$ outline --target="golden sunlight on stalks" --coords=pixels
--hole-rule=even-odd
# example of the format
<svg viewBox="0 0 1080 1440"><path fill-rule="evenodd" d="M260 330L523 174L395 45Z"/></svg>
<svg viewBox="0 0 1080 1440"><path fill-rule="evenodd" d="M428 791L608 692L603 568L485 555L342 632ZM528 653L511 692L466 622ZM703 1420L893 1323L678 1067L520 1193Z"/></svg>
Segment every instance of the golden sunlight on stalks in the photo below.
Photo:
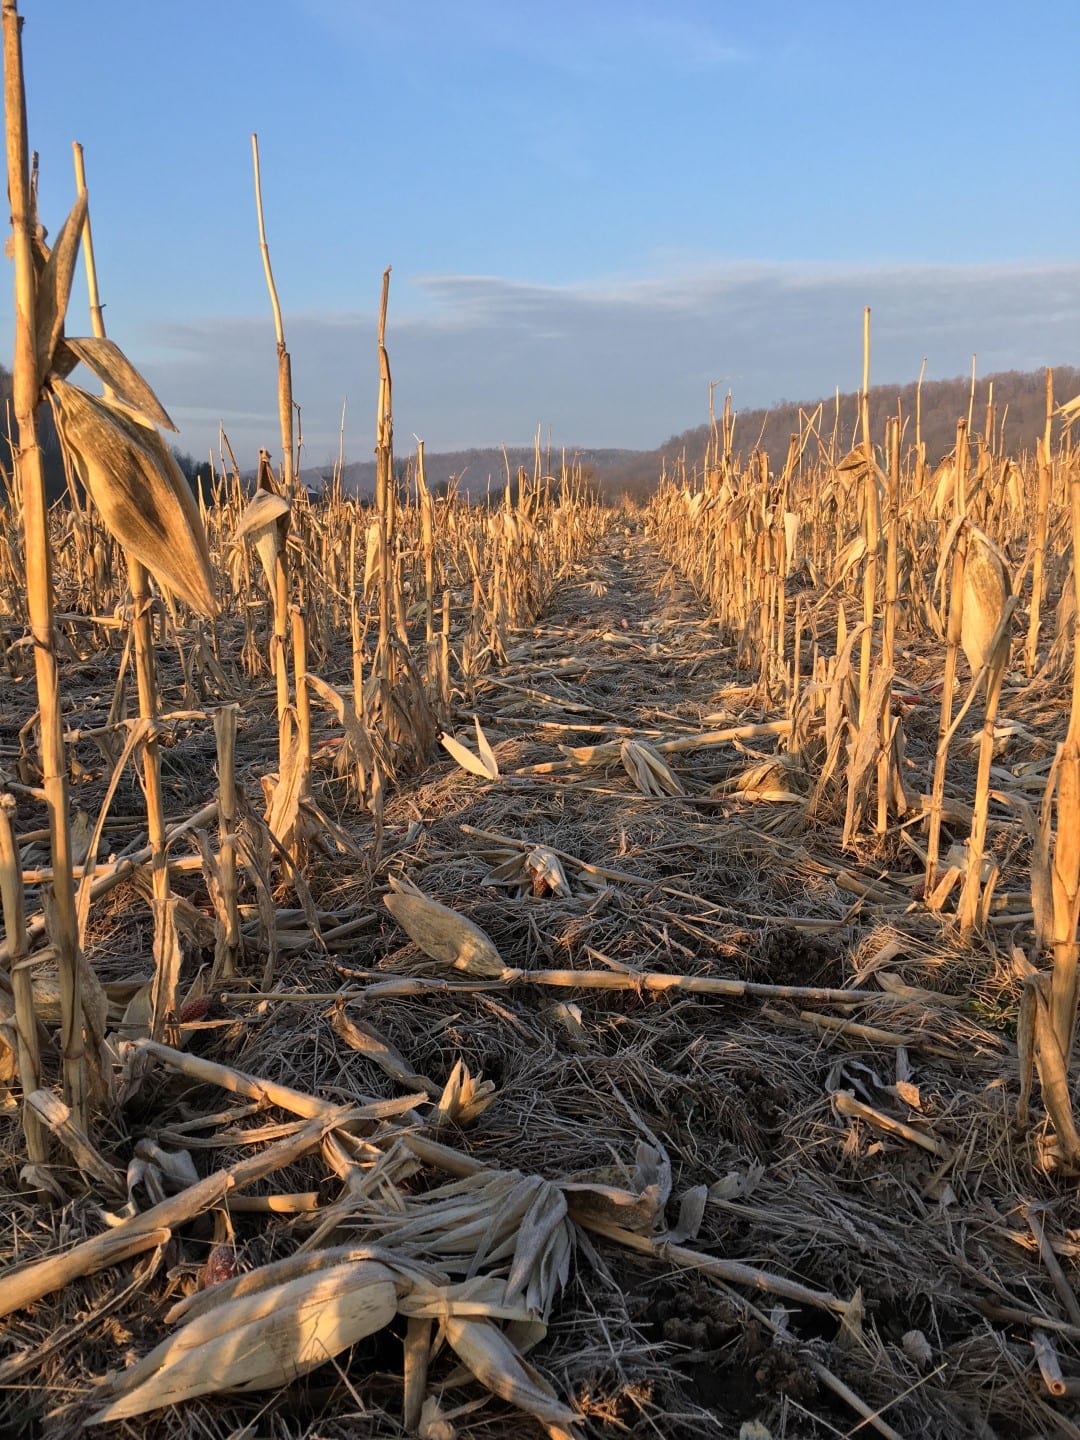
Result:
<svg viewBox="0 0 1080 1440"><path fill-rule="evenodd" d="M349 493L342 445L331 481L310 491L252 135L258 241L275 324L278 411L265 447L236 458L226 433L193 483L168 445L169 412L104 328L81 147L71 209L50 247L36 209L16 0L2 0L7 152L15 291L11 466L0 474L0 1085L5 1204L0 1244L0 1430L73 1440L97 1425L124 1436L543 1437L734 1435L1080 1435L1079 1134L1075 1115L1080 893L1080 453L1072 443L1080 396L1056 407L1047 373L1045 427L1034 454L1007 451L993 393L958 419L951 453L927 456L921 407L870 430L870 311L857 406L804 411L782 454L741 447L733 401L709 399L704 455L668 460L648 505L609 504L584 466L534 446L532 464L439 484L432 454L395 452L390 269L377 292L374 495ZM41 434L54 421L65 460L66 493L47 505ZM83 258L90 324L79 325L72 281Z"/></svg>
<svg viewBox="0 0 1080 1440"><path fill-rule="evenodd" d="M911 892L967 939L980 935L986 944L1034 911L1037 949L1056 958L1047 992L1061 1065L1071 1049L1075 1021L1076 905L1071 745L1073 728L1060 740L1052 726L1038 742L1043 751L1061 744L1049 776L1011 773L995 762L1047 692L1076 688L1072 502L1080 467L1064 428L1057 453L1052 450L1050 410L1036 457L998 454L991 421L972 447L965 418L959 421L954 454L928 476L917 446L901 462L900 421L889 420L879 453L866 442L839 459L819 431L819 416L808 417L777 475L760 451L740 463L734 458L730 410L725 411L723 450L713 441L700 466L665 478L649 513L650 532L715 614L720 640L732 644L755 704L783 703L792 725L767 773L786 777L775 793L788 813L778 833L791 834L844 817L839 841L851 853L918 857L922 876ZM1026 845L1033 835L1031 895L997 896L1002 860ZM912 756L905 718L937 708L937 740L930 755ZM1031 682L1010 670L1012 618L1026 599L1031 617L1025 663ZM956 788L955 752L964 722L978 762L968 791ZM1038 610L1047 593L1060 597L1058 631L1038 650ZM943 666L927 673L928 645L945 640ZM1037 831L1030 823L1032 792L1043 808ZM970 674L955 705L962 657ZM739 794L761 786L747 771ZM857 608L862 617L853 631L847 616ZM851 652L857 641L862 662L856 671ZM1072 1159L1073 1140L1058 1136ZM877 808L868 804L876 776Z"/></svg>

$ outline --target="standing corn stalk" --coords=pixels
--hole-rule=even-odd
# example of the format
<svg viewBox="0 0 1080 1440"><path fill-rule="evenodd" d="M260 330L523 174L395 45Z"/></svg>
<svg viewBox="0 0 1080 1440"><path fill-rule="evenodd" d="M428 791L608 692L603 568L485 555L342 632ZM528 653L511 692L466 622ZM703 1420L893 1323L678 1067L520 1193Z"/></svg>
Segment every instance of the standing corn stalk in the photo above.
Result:
<svg viewBox="0 0 1080 1440"><path fill-rule="evenodd" d="M383 274L378 329L379 382L376 442L376 494L378 629L376 665L379 722L389 734L391 695L395 672L390 638L391 588L393 583L392 548L396 507L393 480L392 382L385 339L390 277L390 267Z"/></svg>
<svg viewBox="0 0 1080 1440"><path fill-rule="evenodd" d="M131 593L133 638L140 718L147 723L147 735L143 745L144 787L151 860L152 905L154 921L154 973L151 1030L154 1039L162 1039L167 1018L176 1008L180 953L177 945L165 838L166 830L161 785L160 753L155 730L159 709L148 572L141 562L129 553L127 560ZM99 296L82 147L77 142L73 146L77 192L84 209L82 238L92 332L97 339L105 340L105 328Z"/></svg>
<svg viewBox="0 0 1080 1440"><path fill-rule="evenodd" d="M61 1047L65 1097L77 1126L88 1129L82 995L67 791L67 775L54 630L54 604L43 463L37 435L36 412L41 399L41 385L50 367L70 289L81 218L77 205L40 270L30 183L21 39L16 0L3 0L3 22L6 148L15 262L15 346L13 366L13 403L19 435L15 462L22 496L28 612L33 643L41 732L41 760L51 842L53 903L52 939L56 948L61 981Z"/></svg>
<svg viewBox="0 0 1080 1440"><path fill-rule="evenodd" d="M1015 601L1011 599L1011 585L1002 554L982 532L973 531L968 543L964 571L961 632L961 642L976 681L981 671L986 670L986 701L981 736L972 827L968 843L967 866L958 911L961 935L968 938L985 916L992 888L992 877L983 893L982 874L987 832L995 721L1009 655L1008 627Z"/></svg>
<svg viewBox="0 0 1080 1440"><path fill-rule="evenodd" d="M252 142L255 190L260 246L274 318L278 365L278 395L283 467L283 485L286 496L292 498L294 475L293 442L293 406L290 356L286 347L281 311L272 272L263 214L260 165L257 135L252 133Z"/></svg>
<svg viewBox="0 0 1080 1440"><path fill-rule="evenodd" d="M22 875L19 848L11 818L15 807L11 797L0 790L0 915L3 925L5 961L10 967L18 1052L18 1073L23 1094L22 1119L28 1159L35 1165L46 1163L48 1156L46 1132L40 1118L26 1098L40 1086L40 1058L31 974L26 962L27 942Z"/></svg>
<svg viewBox="0 0 1080 1440"><path fill-rule="evenodd" d="M898 532L900 516L900 423L898 418L890 418L886 427L887 488L885 602L881 663L884 672L895 673L897 621L899 606L898 561ZM883 700L880 727L881 752L878 759L877 830L880 835L886 833L890 800L895 800L897 810L902 814L905 807L902 776L897 753L900 736L895 734L892 713L892 688L890 683Z"/></svg>
<svg viewBox="0 0 1080 1440"><path fill-rule="evenodd" d="M1053 371L1046 369L1046 414L1044 432L1037 446L1038 486L1037 492L1036 529L1032 557L1032 586L1029 610L1029 624L1025 647L1025 672L1029 678L1035 673L1037 659L1042 606L1045 590L1045 569L1053 475L1050 447L1053 406Z"/></svg>
<svg viewBox="0 0 1080 1440"><path fill-rule="evenodd" d="M961 642L966 548L966 537L963 531L965 504L965 485L969 458L966 420L959 419L957 429L954 496L957 514L952 533L946 540L939 561L939 575L943 575L946 564L951 560L946 637L947 644L939 726L939 735L932 786L925 880L925 894L928 905L938 909L945 898L937 896L938 877L937 873L948 750L952 735L952 711L958 653Z"/></svg>
<svg viewBox="0 0 1080 1440"><path fill-rule="evenodd" d="M1080 956L1077 933L1080 918L1080 658L1076 652L1080 641L1080 476L1074 467L1069 486L1073 557L1073 579L1077 604L1073 625L1073 668L1070 718L1066 738L1057 755L1056 820L1055 848L1050 877L1053 912L1054 967L1051 991L1051 1015L1053 1028L1066 1068L1071 1055L1076 1021L1078 960Z"/></svg>
<svg viewBox="0 0 1080 1440"><path fill-rule="evenodd" d="M860 727L866 722L871 686L871 670L880 532L880 499L870 434L869 408L870 340L870 306L864 309L864 349L862 387L860 394L860 421L863 468L863 520L866 549L863 576L863 630L860 653L859 708Z"/></svg>

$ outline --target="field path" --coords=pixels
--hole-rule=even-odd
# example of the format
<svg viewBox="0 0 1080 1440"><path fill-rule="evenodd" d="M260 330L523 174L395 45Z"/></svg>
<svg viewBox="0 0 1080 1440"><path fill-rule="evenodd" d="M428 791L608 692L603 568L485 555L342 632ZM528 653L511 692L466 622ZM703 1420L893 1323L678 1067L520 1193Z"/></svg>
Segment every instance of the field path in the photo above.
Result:
<svg viewBox="0 0 1080 1440"><path fill-rule="evenodd" d="M475 716L499 762L498 780L477 779L444 756L393 794L387 808L387 869L480 925L512 971L563 973L564 983L474 982L427 959L384 911L323 966L366 1022L437 1087L459 1061L495 1087L494 1099L458 1142L487 1163L563 1181L601 1181L642 1197L643 1211L614 1213L647 1237L674 1228L686 1245L845 1302L860 1294L881 1340L873 1359L845 1351L835 1316L816 1304L790 1306L783 1343L773 1344L767 1294L748 1304L728 1287L606 1241L580 1264L543 1361L594 1419L608 1413L639 1434L648 1414L662 1435L736 1436L743 1421L810 1412L837 1429L854 1423L850 1404L836 1397L840 1375L868 1407L888 1404L912 1381L903 1336L924 1327L941 1345L981 1324L966 1262L948 1225L927 1227L922 1199L959 1131L927 1126L927 1146L894 1140L836 1108L841 1094L890 1119L923 1123L895 1090L899 1081L946 1111L987 1061L1000 1068L999 1038L950 1006L898 1006L892 995L838 1007L834 996L894 937L886 922L909 902L906 877L809 848L800 805L733 796L737 776L775 764L777 715L764 715L715 624L641 532L612 529L596 553L584 558L538 625L507 640L507 663L486 673L460 707L456 737L476 749ZM253 1038L249 1068L280 1071L286 1049L292 1073L330 1096L378 1086L377 1070L306 1018L279 1011L273 1032ZM954 1400L928 1383L908 1410L913 1433L954 1434ZM664 748L677 793L646 793L622 741ZM744 998L651 988L629 970L756 986ZM656 1162L671 1181L658 1212L646 1171ZM834 998L816 1001L768 991L781 986L820 987ZM307 958L286 983L324 986ZM562 864L552 891L540 857L545 850ZM608 745L598 759L568 755L567 748ZM723 729L743 732L722 744L694 740Z"/></svg>

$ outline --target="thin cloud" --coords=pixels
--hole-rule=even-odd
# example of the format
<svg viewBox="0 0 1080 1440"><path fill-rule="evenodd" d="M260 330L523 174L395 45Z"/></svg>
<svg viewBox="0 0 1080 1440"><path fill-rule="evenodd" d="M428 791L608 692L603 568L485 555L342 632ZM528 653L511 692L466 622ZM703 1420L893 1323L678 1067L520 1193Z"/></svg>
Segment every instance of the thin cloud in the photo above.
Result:
<svg viewBox="0 0 1080 1440"><path fill-rule="evenodd" d="M915 378L925 354L930 377L967 372L974 352L980 372L1078 361L1080 265L888 266L862 267L753 263L688 268L664 278L552 286L495 276L439 275L411 277L409 302L396 317L392 299L387 339L394 376L395 422L399 435L421 434L432 451L498 443L527 443L540 423L559 445L651 447L702 418L709 380L734 375L736 402L742 409L787 398L811 399L860 382L863 306L872 309L872 378L896 384ZM142 361L183 433L184 447L198 454L215 441L220 416L243 464L277 443L276 366L272 328L267 318L242 316L157 327L143 338ZM341 405L347 396L346 447L351 460L371 454L377 381L374 313L286 315L286 327L309 464L320 464L337 453Z"/></svg>

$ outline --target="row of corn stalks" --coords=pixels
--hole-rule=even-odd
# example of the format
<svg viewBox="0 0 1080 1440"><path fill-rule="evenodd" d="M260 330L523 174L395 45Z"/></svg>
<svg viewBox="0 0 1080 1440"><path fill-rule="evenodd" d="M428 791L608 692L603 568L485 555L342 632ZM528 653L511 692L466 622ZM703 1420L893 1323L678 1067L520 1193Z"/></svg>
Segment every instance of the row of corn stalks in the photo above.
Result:
<svg viewBox="0 0 1080 1440"><path fill-rule="evenodd" d="M59 1052L64 1096L73 1126L88 1135L112 1107L115 1066L107 1035L109 1005L86 949L92 904L133 871L133 865L95 863L111 803L125 768L135 768L145 798L147 843L136 870L153 913L153 980L130 1023L159 1041L178 1020L185 912L174 881L190 859L201 866L215 914L216 976L236 975L244 964L242 892L292 885L303 907L313 905L304 877L315 850L357 852L355 839L323 810L313 770L312 709L320 706L340 731L337 761L373 834L367 857L379 852L385 786L403 769L421 764L484 668L502 661L512 632L536 619L564 574L606 523L575 472L522 474L497 500L475 505L461 494L435 495L426 482L422 444L400 481L393 454L392 394L386 340L389 271L384 278L378 335L377 490L373 506L344 493L340 473L324 498L313 503L297 474L291 372L263 222L257 143L253 143L260 240L278 336L281 465L265 450L245 481L224 437L209 489L194 495L161 433L175 428L160 400L103 327L82 150L75 146L75 202L51 247L39 222L26 133L20 26L15 0L3 0L6 123L16 282L12 463L0 516L0 649L12 680L34 672L38 706L10 775L0 774L0 1036L0 1083L18 1077L25 1097L48 1081L33 976L47 953L59 976ZM114 679L107 720L93 732L112 769L106 797L89 836L73 836L68 789L72 752L61 682L64 661L103 659ZM214 732L218 765L201 810L185 822L198 854L181 856L163 802L159 746L177 715ZM274 709L278 742L261 775L264 805L253 806L237 777L237 727ZM13 821L16 797L45 802L51 865L25 870ZM69 500L48 508L38 436L39 411L49 404L69 468ZM89 335L72 338L68 315L79 255L88 276ZM27 1159L38 1170L49 1162L50 1137L36 1110L23 1104ZM80 364L98 378L103 393L93 393L68 378ZM163 688L165 654L178 658L182 685Z"/></svg>
<svg viewBox="0 0 1080 1440"><path fill-rule="evenodd" d="M918 431L905 444L905 417L890 417L877 445L870 436L864 383L855 448L840 454L836 427L824 434L821 412L805 415L779 471L760 450L744 461L736 453L730 400L711 427L707 454L692 470L682 460L663 481L649 512L649 526L662 552L688 577L751 677L759 704L785 707L791 724L776 761L783 796L802 798L799 823L837 823L846 849L900 842L920 858L926 906L941 914L957 889L954 923L964 939L986 934L999 876L992 827L1018 823L1030 835L1033 935L1020 1024L1022 1060L1037 1062L1061 1149L1073 1163L1080 1155L1065 1078L1075 1033L1080 892L1080 679L1075 659L1080 576L1075 559L1080 528L1080 460L1068 433L1080 401L1055 407L1048 371L1045 431L1033 455L1006 455L991 395L981 432L971 435L972 415L959 419L954 451L931 472ZM1022 699L1056 693L1069 707L1066 733L1043 737L1057 752L1037 809L1019 795L1003 795L991 785L1000 703L1005 681ZM904 710L916 690L915 655L942 650L938 741L926 792L912 789L911 766L905 764ZM950 750L971 708L982 715L974 795L958 796L950 780ZM943 824L967 837L942 857Z"/></svg>

